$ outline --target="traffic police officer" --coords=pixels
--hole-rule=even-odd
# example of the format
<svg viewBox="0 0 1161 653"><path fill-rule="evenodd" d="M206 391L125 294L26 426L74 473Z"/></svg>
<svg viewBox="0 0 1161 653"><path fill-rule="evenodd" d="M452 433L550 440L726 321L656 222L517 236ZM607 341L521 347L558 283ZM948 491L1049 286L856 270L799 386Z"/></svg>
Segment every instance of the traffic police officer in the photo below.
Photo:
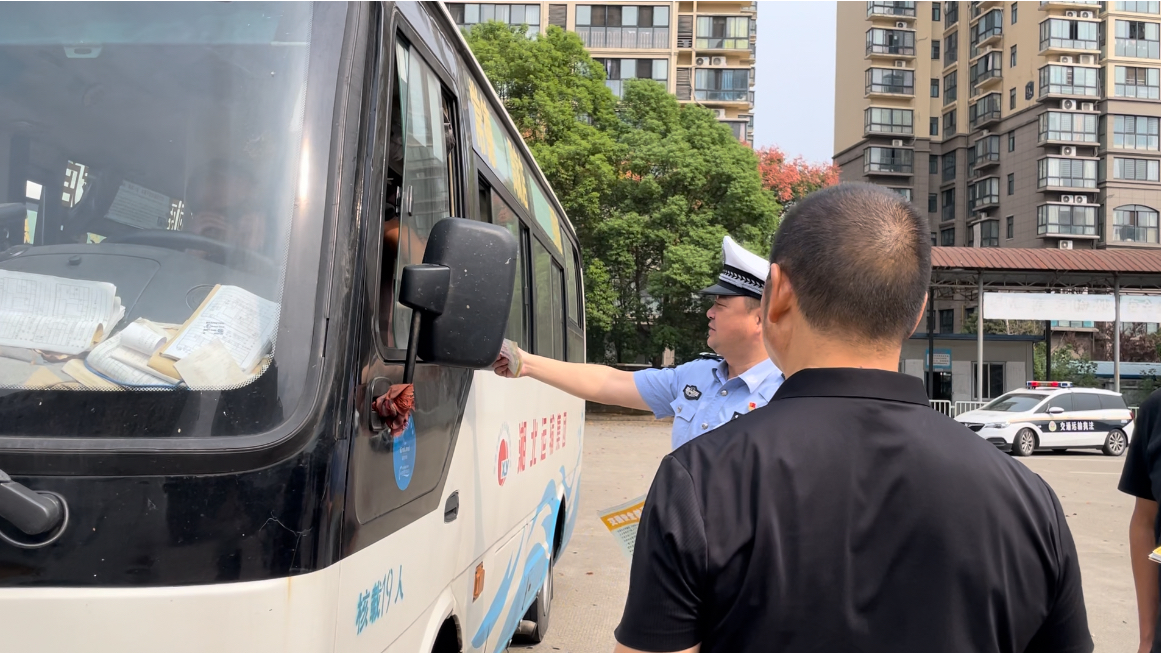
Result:
<svg viewBox="0 0 1161 653"><path fill-rule="evenodd" d="M967 428L931 409L921 379L897 373L900 350L923 314L931 268L928 218L891 190L865 184L844 184L810 194L785 216L775 237L762 306L764 343L787 378L768 405L692 441L663 458L641 513L624 615L615 633L618 651L728 653L846 651L869 653L1088 653L1092 651L1076 549L1059 501L1044 480Z"/></svg>
<svg viewBox="0 0 1161 653"><path fill-rule="evenodd" d="M707 314L709 321L707 344L718 356L694 360L672 369L649 369L631 373L600 365L569 363L526 353L507 340L493 367L497 374L508 377L532 377L587 401L652 411L656 417L675 417L671 441L674 448L733 419L767 404L783 380L781 373L769 359L761 339L760 297L768 267L766 260L746 250L727 236L723 242L723 267L716 284L700 292L714 297L714 302Z"/></svg>

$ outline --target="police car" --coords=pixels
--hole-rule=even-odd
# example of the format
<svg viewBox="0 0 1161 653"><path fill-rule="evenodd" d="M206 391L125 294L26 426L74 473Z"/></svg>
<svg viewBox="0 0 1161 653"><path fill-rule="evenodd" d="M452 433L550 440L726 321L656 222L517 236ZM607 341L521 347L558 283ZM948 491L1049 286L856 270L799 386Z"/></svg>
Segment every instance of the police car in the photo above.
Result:
<svg viewBox="0 0 1161 653"><path fill-rule="evenodd" d="M1125 452L1132 435L1133 418L1120 393L1104 390L1072 387L1070 382L1043 382L1029 381L1026 389L1007 393L978 409L958 415L954 418L1005 452L1020 456L1029 456L1037 449L1065 449L1078 448L1099 449L1108 456L1120 456Z"/></svg>

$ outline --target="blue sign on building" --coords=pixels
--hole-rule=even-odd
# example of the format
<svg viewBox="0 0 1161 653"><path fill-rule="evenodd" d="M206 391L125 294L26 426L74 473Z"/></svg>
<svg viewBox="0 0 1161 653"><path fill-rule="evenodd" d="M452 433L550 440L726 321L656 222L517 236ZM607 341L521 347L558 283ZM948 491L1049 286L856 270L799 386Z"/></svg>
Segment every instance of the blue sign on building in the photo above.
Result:
<svg viewBox="0 0 1161 653"><path fill-rule="evenodd" d="M931 359L930 350L925 350L925 356L931 369L937 371L951 371L951 366L952 355L950 349L934 349L934 359L932 363Z"/></svg>

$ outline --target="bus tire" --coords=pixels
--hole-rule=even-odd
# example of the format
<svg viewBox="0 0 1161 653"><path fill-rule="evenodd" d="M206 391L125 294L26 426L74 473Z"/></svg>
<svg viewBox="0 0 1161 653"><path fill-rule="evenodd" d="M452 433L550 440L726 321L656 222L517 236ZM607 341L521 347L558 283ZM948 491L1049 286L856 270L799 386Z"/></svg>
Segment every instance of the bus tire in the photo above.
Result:
<svg viewBox="0 0 1161 653"><path fill-rule="evenodd" d="M550 565L547 571L544 583L524 617L524 628L519 628L518 631L523 631L519 639L521 643L537 644L543 642L547 635L550 621L552 600L554 589L554 565Z"/></svg>

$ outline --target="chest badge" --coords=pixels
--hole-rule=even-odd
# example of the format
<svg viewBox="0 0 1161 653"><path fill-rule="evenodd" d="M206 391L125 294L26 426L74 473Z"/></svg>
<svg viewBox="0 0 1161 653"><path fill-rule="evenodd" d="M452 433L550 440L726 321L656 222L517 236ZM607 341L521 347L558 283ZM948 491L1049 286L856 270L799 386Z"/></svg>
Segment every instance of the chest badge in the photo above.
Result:
<svg viewBox="0 0 1161 653"><path fill-rule="evenodd" d="M757 406L756 402L749 402L748 405L748 411L752 411L756 409L758 407Z"/></svg>
<svg viewBox="0 0 1161 653"><path fill-rule="evenodd" d="M697 387L693 385L688 385L684 387L683 393L685 398L692 401L700 399L702 395L701 391Z"/></svg>

